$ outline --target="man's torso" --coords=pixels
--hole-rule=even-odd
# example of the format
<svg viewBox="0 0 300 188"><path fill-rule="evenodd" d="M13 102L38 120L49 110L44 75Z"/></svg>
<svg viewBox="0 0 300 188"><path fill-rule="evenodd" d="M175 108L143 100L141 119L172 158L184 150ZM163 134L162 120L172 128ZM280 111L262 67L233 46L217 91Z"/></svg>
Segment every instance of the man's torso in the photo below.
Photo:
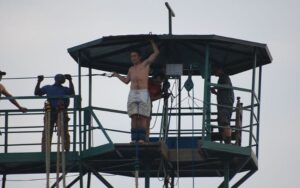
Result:
<svg viewBox="0 0 300 188"><path fill-rule="evenodd" d="M135 65L130 68L129 71L130 78L131 84L131 89L147 89L148 87L148 82L149 68L150 70L149 66L144 64L145 63L141 63L136 65Z"/></svg>
<svg viewBox="0 0 300 188"><path fill-rule="evenodd" d="M218 88L218 93L217 98L218 104L222 104L233 105L234 101L234 93L232 88L229 89L225 88ZM227 86L232 87L232 84L230 79L229 76L224 74L224 75L221 76L218 81L218 84L222 85L226 85Z"/></svg>
<svg viewBox="0 0 300 188"><path fill-rule="evenodd" d="M41 88L41 89L43 93L47 94L48 97L57 97L62 96L71 95L71 90L68 88L63 86L55 85L47 85ZM69 99L67 98L49 98L50 103L52 108L57 108L58 104L59 101L63 101L66 108L69 104Z"/></svg>

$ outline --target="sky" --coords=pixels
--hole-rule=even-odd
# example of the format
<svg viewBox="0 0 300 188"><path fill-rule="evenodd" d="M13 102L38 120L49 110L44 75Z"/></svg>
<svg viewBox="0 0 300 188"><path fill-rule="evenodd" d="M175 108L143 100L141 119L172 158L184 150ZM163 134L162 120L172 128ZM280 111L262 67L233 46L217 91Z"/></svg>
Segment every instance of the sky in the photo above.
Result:
<svg viewBox="0 0 300 188"><path fill-rule="evenodd" d="M242 185L243 188L258 187L270 187L277 188L286 187L295 188L300 187L299 176L300 161L299 142L297 138L300 128L298 120L300 101L297 97L300 91L297 77L300 73L298 52L300 40L298 35L300 31L299 12L300 2L296 0L208 0L170 0L169 3L177 16L173 20L173 34L197 34L202 35L213 34L267 44L273 58L273 62L263 68L259 165L259 170ZM59 73L77 74L77 65L67 52L68 48L109 35L146 34L150 32L154 34L168 34L168 13L163 1L157 0L91 0L87 1L75 0L55 0L51 1L41 0L0 0L0 70L8 72L6 78L27 77L35 77L39 75L52 76ZM97 91L93 96L94 106L109 107L115 109L126 109L126 101L129 88L115 79L98 77L93 80ZM32 96L36 80L32 79L22 80L5 80L1 81L14 96ZM20 185L31 186L43 186L46 181L10 181L14 180L25 180L43 177L35 175L23 176L11 175L7 177L7 187L12 188L20 187ZM111 176L104 176L116 187L133 187L135 181L131 178ZM216 187L221 181L220 179L206 178L196 178L194 185L198 187ZM176 187L192 187L192 178L181 179ZM41 101L37 102L21 100L21 104L29 108L34 108L41 105ZM162 187L162 182L154 178L151 181L151 186ZM118 117L119 122L130 122L127 116ZM15 108L11 105L1 101L1 107ZM99 182L93 178L93 187L99 187ZM232 77L233 84L244 84ZM48 84L54 82L50 79L46 79L42 84ZM74 81L77 89L77 81L75 77ZM86 105L86 97L82 100ZM105 119L103 124L111 120ZM106 95L108 90L112 95ZM243 81L243 74L239 78ZM129 138L125 136L124 141ZM40 117L37 122L41 121Z"/></svg>

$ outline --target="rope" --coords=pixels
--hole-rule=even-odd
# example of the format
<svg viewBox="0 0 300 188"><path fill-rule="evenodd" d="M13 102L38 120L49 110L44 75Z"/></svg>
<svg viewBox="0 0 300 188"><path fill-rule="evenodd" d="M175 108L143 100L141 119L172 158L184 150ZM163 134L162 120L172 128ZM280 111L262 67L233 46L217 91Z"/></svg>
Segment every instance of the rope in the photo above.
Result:
<svg viewBox="0 0 300 188"><path fill-rule="evenodd" d="M36 75L35 77L33 76L29 76L27 77L14 77L2 78L2 80L18 80L23 79L21 80L28 79L37 79ZM99 74L91 74L91 76L101 76L108 77L112 77L112 74L110 73L103 73ZM44 76L44 78L54 78L54 76ZM90 75L87 74L85 75L81 75L81 77L86 77ZM73 77L79 77L79 75L70 75Z"/></svg>
<svg viewBox="0 0 300 188"><path fill-rule="evenodd" d="M179 178L180 171L179 158L179 138L177 134L176 143L176 156L177 170L176 168L177 172L177 180L176 184L179 188L180 187L179 182L180 179ZM176 128L178 131L178 116L176 116ZM179 96L179 93L177 93L176 89L175 92L176 96ZM182 88L179 92L181 92L183 88L182 86ZM179 85L178 87L180 87ZM178 110L177 111L178 113Z"/></svg>
<svg viewBox="0 0 300 188"><path fill-rule="evenodd" d="M50 138L51 140L50 131L51 111L51 107L49 102L47 100L45 103L45 108L46 112L45 117L45 134L46 144L45 142L46 148L45 160L46 162L46 188L49 188L50 186L50 180L49 182L50 176L50 165L51 143ZM44 147L43 145L42 147Z"/></svg>
<svg viewBox="0 0 300 188"><path fill-rule="evenodd" d="M138 184L139 172L139 166L138 162L139 158L139 150L138 143L135 144L136 153L136 157L135 170L135 187L138 188Z"/></svg>
<svg viewBox="0 0 300 188"><path fill-rule="evenodd" d="M193 143L192 156L192 173L193 179L192 177L193 182L192 185L193 183L193 188L194 188L195 184L195 176L194 172L195 174L194 170L195 172L194 167L194 156L195 158L194 154L195 142L194 138L195 140L194 135L194 87L192 90L192 95L193 99L192 102L193 100L192 107L192 139Z"/></svg>
<svg viewBox="0 0 300 188"><path fill-rule="evenodd" d="M57 124L58 130L57 129L58 134L57 143L57 171L56 175L57 179L56 180L56 184L57 188L59 188L59 182L60 166L62 170L63 188L67 187L66 186L66 182L65 175L66 172L65 167L65 151L64 153L65 145L67 143L65 143L64 118L64 107L63 103L61 103L58 108ZM60 145L60 141L62 142ZM61 148L61 152L60 150ZM61 156L61 160L60 158ZM60 163L61 161L61 165Z"/></svg>
<svg viewBox="0 0 300 188"><path fill-rule="evenodd" d="M140 140L136 140L135 146L136 156L135 171L135 187L138 188L139 171L139 148L138 141ZM136 123L135 128L136 130L138 126L138 122L139 124L141 123L140 120L140 116L139 113L136 121L137 125ZM138 113L139 111L139 102L137 102L137 103ZM135 134L137 134L136 132Z"/></svg>
<svg viewBox="0 0 300 188"><path fill-rule="evenodd" d="M58 116L57 119L57 136L58 134L57 141L57 154L56 169L56 187L59 188L59 182L60 166L60 142L61 136L60 138L61 132L60 126L61 128L60 121L60 116Z"/></svg>
<svg viewBox="0 0 300 188"><path fill-rule="evenodd" d="M60 118L60 126L61 132L62 148L62 170L63 184L63 188L67 187L66 186L66 181L65 177L66 171L65 158L65 154L64 150L66 146L65 130L64 119L65 119L64 116L64 109L60 109L62 110L59 112Z"/></svg>
<svg viewBox="0 0 300 188"><path fill-rule="evenodd" d="M158 118L158 116L156 116L153 124L150 128L150 129L154 129ZM159 99L159 101L156 113L158 113L160 106L161 99Z"/></svg>

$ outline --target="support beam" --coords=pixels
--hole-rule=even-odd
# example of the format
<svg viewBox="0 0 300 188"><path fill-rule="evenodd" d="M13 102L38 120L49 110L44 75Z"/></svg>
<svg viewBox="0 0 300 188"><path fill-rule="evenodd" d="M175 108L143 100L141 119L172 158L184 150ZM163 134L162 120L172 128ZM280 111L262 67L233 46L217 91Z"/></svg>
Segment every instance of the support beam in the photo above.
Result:
<svg viewBox="0 0 300 188"><path fill-rule="evenodd" d="M5 188L6 182L6 174L3 174L2 181L2 188Z"/></svg>
<svg viewBox="0 0 300 188"><path fill-rule="evenodd" d="M146 161L145 166L145 188L150 188L150 161Z"/></svg>
<svg viewBox="0 0 300 188"><path fill-rule="evenodd" d="M250 171L237 182L231 187L233 188L237 188L251 176L257 171L255 170L251 170L253 171Z"/></svg>
<svg viewBox="0 0 300 188"><path fill-rule="evenodd" d="M230 168L229 170L230 166L229 163L229 159L226 159L224 163L224 184L223 188L229 188L229 181L230 179L229 180L230 172Z"/></svg>
<svg viewBox="0 0 300 188"><path fill-rule="evenodd" d="M82 178L80 174L79 176L75 178L72 182L69 183L69 185L67 185L67 188L70 188L77 182ZM85 173L81 175L83 175L83 176L87 173Z"/></svg>
<svg viewBox="0 0 300 188"><path fill-rule="evenodd" d="M108 188L113 188L113 186L102 176L94 169L88 165L84 163L81 164L85 167L83 168L85 168L89 171L91 171L104 185Z"/></svg>

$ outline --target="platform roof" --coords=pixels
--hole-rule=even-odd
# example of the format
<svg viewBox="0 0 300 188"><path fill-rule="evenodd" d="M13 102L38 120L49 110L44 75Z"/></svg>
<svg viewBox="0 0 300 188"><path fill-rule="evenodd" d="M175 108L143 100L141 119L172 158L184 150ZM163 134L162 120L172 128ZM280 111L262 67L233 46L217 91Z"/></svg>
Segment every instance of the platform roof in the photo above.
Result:
<svg viewBox="0 0 300 188"><path fill-rule="evenodd" d="M256 49L257 55L257 66L260 66L268 64L272 62L272 57L266 44L259 43L242 40L214 35L122 35L120 36L108 36L67 49L69 53L76 62L80 62L81 66L99 70L127 74L128 68L133 65L130 60L130 52L134 49L139 49L142 53L142 55L145 59L152 51L152 49L148 39L152 38L156 43L160 50L160 54L152 66L154 70L165 68L165 64L183 64L184 75L192 74L195 75L203 75L206 49L207 44L209 47L209 63L222 65L227 73L231 75L252 69L254 60L254 52Z"/></svg>

